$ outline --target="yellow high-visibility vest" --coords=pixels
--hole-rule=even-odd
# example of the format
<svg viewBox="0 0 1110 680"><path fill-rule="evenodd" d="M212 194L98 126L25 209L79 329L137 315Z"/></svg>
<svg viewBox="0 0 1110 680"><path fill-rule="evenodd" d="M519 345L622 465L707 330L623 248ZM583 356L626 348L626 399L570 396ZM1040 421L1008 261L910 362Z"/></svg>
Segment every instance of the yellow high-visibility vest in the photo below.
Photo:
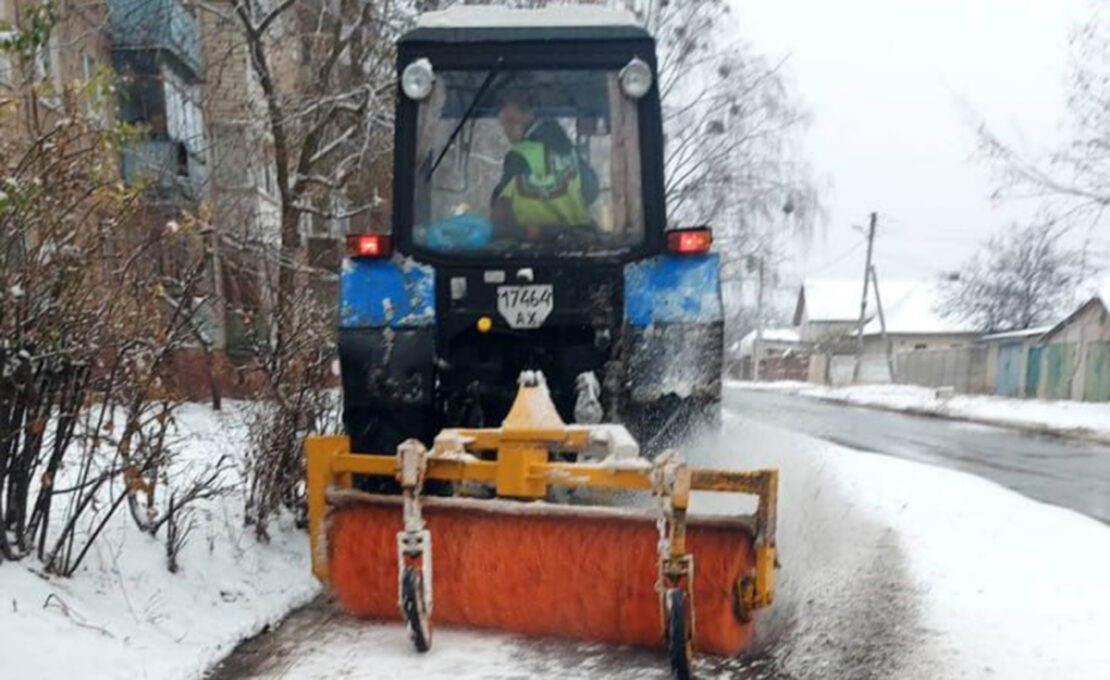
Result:
<svg viewBox="0 0 1110 680"><path fill-rule="evenodd" d="M519 225L546 227L578 227L591 225L591 221L586 203L582 194L582 182L577 155L573 150L567 154L546 153L544 144L536 141L524 140L513 145L510 150L524 158L531 174L514 176L501 191L498 198L510 200L514 222Z"/></svg>

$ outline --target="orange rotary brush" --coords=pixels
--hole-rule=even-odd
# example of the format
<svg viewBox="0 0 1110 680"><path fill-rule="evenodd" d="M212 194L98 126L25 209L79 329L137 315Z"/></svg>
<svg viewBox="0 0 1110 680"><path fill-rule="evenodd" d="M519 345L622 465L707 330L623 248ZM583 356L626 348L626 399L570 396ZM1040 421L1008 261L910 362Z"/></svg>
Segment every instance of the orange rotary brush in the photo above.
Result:
<svg viewBox="0 0 1110 680"><path fill-rule="evenodd" d="M579 507L509 501L426 498L423 515L432 537L432 579L434 591L434 621L443 624L652 647L663 645L658 579L658 532L653 514L625 509ZM402 527L399 498L358 494L330 508L326 531L330 587L342 607L354 616L381 619L398 619L398 533ZM686 547L694 557L695 648L703 651L731 657L747 646L752 626L738 620L737 581L755 565L750 529L738 520L689 518Z"/></svg>

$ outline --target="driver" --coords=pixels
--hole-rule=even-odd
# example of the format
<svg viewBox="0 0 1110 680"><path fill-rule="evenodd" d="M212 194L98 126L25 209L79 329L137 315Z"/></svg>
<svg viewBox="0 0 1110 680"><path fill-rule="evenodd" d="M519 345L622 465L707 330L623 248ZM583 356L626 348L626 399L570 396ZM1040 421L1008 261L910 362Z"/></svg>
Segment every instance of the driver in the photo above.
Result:
<svg viewBox="0 0 1110 680"><path fill-rule="evenodd" d="M502 233L520 230L527 240L537 240L569 228L593 230L588 207L598 198L598 177L578 152L561 126L553 119L537 117L533 91L515 89L503 93L497 117L511 146L504 159L502 176L491 195L491 217L496 229Z"/></svg>

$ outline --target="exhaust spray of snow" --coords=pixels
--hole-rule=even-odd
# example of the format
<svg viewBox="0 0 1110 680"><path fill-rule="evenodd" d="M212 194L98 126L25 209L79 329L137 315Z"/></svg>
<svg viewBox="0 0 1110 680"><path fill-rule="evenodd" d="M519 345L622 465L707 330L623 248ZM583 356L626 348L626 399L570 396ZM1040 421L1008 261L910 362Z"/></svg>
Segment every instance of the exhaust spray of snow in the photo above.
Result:
<svg viewBox="0 0 1110 680"><path fill-rule="evenodd" d="M702 436L690 444L688 456L692 465L730 469L776 468L780 469L777 540L779 568L776 573L776 603L759 617L753 655L770 659L777 675L792 678L849 677L853 678L936 677L913 669L926 666L918 660L928 657L917 629L919 618L918 593L906 568L906 561L897 533L869 511L865 490L844 485L831 445L726 414L721 433ZM691 507L699 511L736 513L738 504L750 505L744 497L697 493Z"/></svg>
<svg viewBox="0 0 1110 680"><path fill-rule="evenodd" d="M692 464L729 468L776 467L780 468L778 593L775 606L761 618L758 652L770 656L777 671L791 678L951 678L960 677L1047 678L1102 678L1110 662L1104 634L1110 629L1110 586L1105 575L1110 564L1110 530L1099 522L1065 509L1035 502L975 476L844 448L728 414L721 432L693 442L689 449ZM723 510L721 498L698 497L692 507Z"/></svg>

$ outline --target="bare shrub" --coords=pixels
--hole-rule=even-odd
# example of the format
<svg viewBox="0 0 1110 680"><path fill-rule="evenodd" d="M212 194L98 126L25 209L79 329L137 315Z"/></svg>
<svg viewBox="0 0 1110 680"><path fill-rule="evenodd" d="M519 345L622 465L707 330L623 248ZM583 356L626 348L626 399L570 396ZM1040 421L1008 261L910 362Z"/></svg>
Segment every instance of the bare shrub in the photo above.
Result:
<svg viewBox="0 0 1110 680"><path fill-rule="evenodd" d="M246 513L247 521L254 524L258 539L268 541L268 521L280 509L292 511L300 526L305 522L303 441L306 435L316 432L334 431L338 426L338 396L335 386L334 304L322 302L317 295L306 285L296 293L293 304L285 309L291 318L285 322L291 331L280 344L273 342L260 343L255 350L264 367L266 383L254 408L248 432L249 445L246 463L248 489Z"/></svg>
<svg viewBox="0 0 1110 680"><path fill-rule="evenodd" d="M92 104L109 86L103 79L75 84L61 94L62 109L55 112L38 108L39 83L28 81L24 99L2 101L4 119L21 124L0 129L0 559L18 560L34 554L50 573L68 576L75 572L118 510L126 503L137 526L152 535L194 501L216 494L226 461L211 463L196 477L181 480L170 435L179 402L162 387L171 356L196 342L199 310L207 303L204 224L195 220L154 218L142 201L142 188L124 186L118 177L118 149L136 140L142 131L109 123ZM28 12L43 10L29 28L0 46L26 65L48 41L54 18L49 7L32 5ZM175 529L175 554L187 534ZM170 501L170 509L159 511L161 494Z"/></svg>

